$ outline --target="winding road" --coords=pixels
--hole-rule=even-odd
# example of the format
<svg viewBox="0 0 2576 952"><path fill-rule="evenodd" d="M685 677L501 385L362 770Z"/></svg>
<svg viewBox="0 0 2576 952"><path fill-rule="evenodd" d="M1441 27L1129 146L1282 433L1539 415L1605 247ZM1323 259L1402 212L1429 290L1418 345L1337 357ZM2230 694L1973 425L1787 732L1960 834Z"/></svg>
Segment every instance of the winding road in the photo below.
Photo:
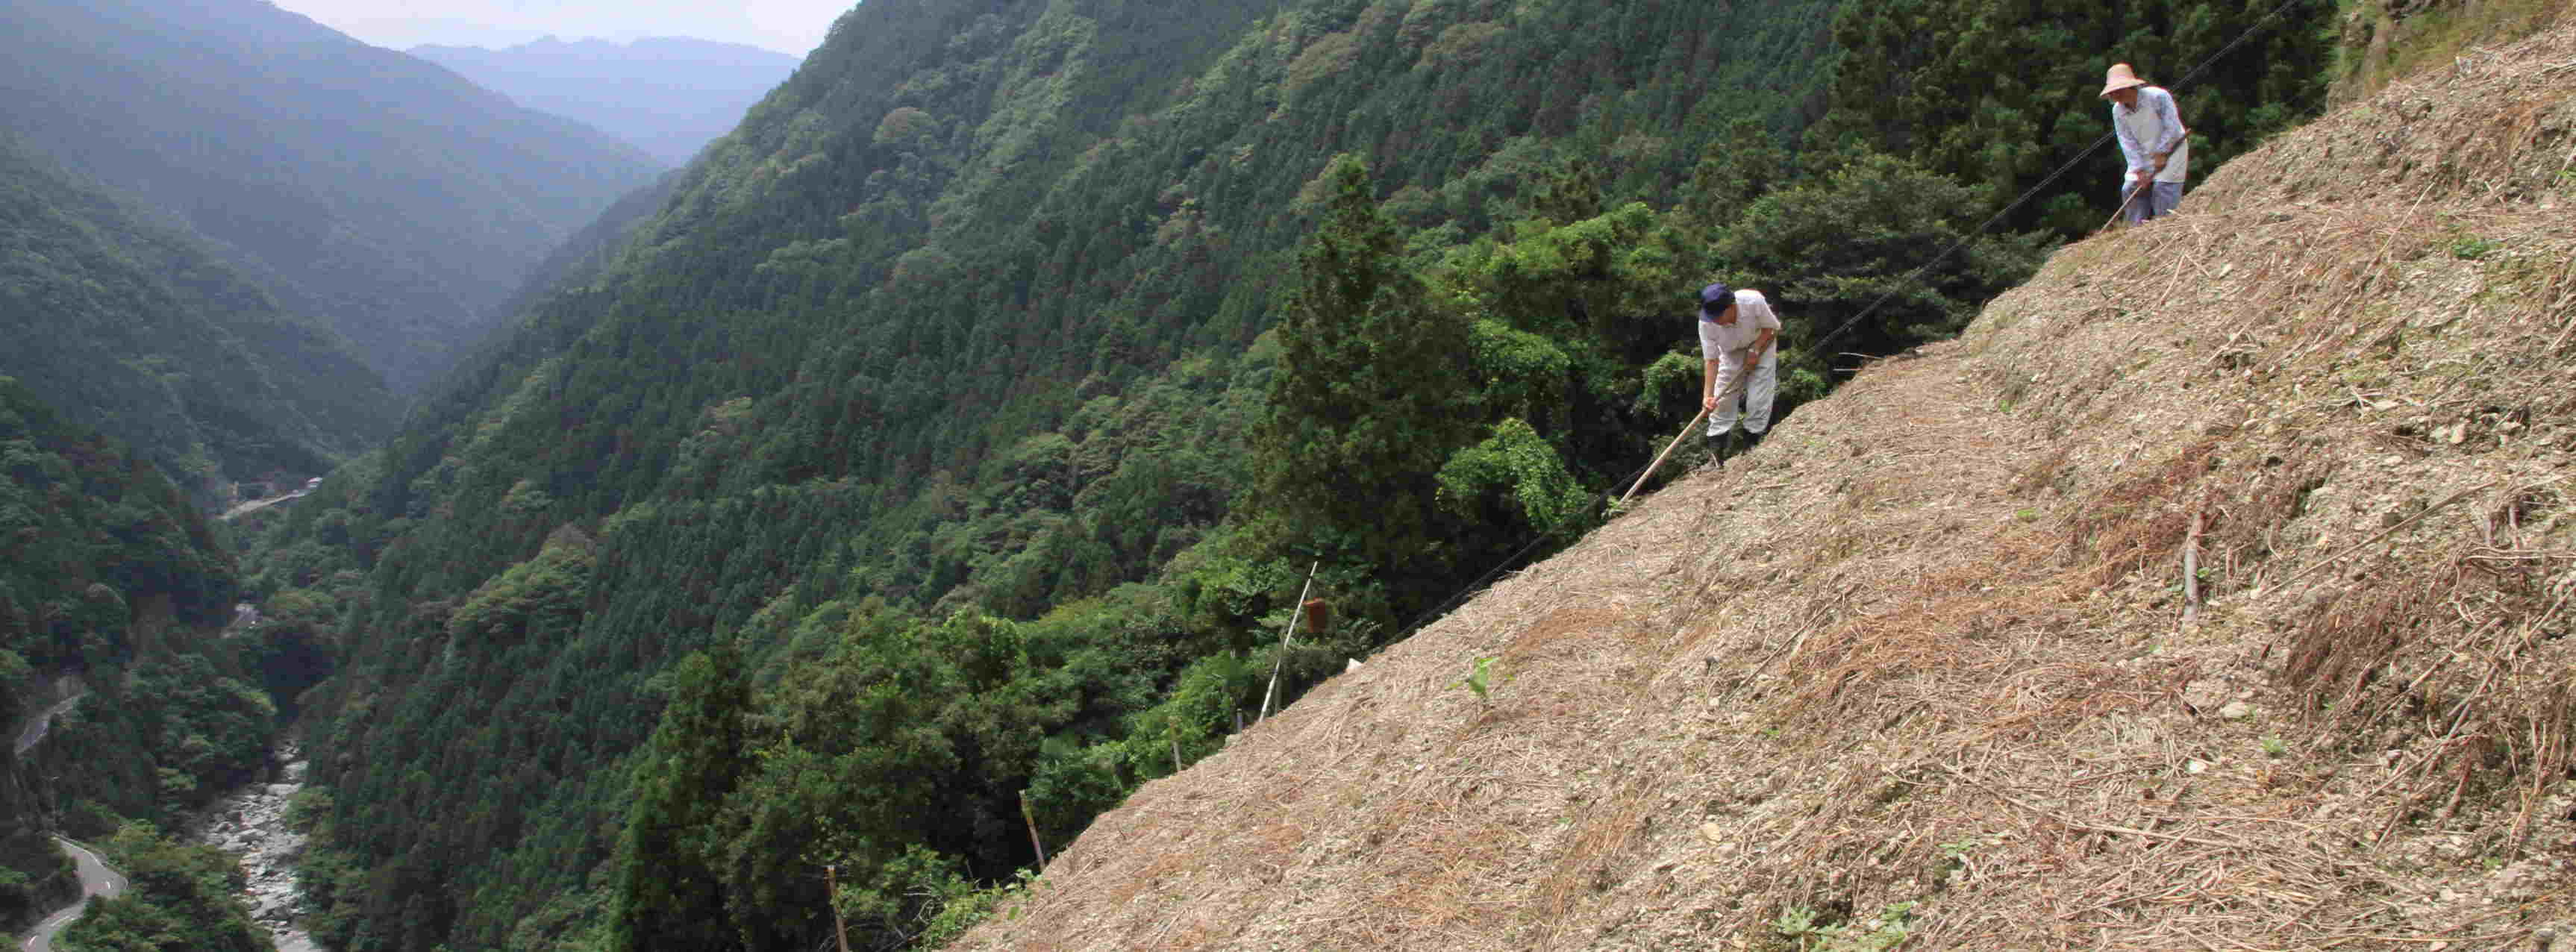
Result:
<svg viewBox="0 0 2576 952"><path fill-rule="evenodd" d="M47 917L25 941L22 948L28 952L51 952L53 938L65 927L80 916L92 897L121 895L129 886L126 877L109 868L97 854L67 839L55 837L55 842L74 858L83 894L78 902Z"/></svg>

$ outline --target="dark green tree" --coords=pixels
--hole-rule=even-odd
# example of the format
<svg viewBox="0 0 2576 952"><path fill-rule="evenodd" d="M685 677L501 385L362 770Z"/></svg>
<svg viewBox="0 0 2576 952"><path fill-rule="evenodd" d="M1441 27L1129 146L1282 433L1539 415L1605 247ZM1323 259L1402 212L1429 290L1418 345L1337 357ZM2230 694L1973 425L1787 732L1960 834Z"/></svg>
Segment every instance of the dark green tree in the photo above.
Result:
<svg viewBox="0 0 2576 952"><path fill-rule="evenodd" d="M714 820L748 768L743 748L750 697L739 651L729 642L687 656L670 675L671 700L642 757L635 776L636 794L619 847L611 926L613 950L679 949L720 950L741 948L717 869L721 845Z"/></svg>
<svg viewBox="0 0 2576 952"><path fill-rule="evenodd" d="M1988 299L2026 278L2039 262L2035 239L1978 233L1980 204L1968 186L1892 157L1874 155L1812 184L1769 194L1752 204L1714 248L1725 278L1736 285L1764 289L1792 324L1786 331L1791 347L1808 348L1830 336L1834 350L1876 354L1890 353L1957 334Z"/></svg>
<svg viewBox="0 0 2576 952"><path fill-rule="evenodd" d="M1255 435L1255 479L1286 548L1364 562L1392 580L1433 567L1414 563L1432 544L1437 469L1469 435L1460 412L1468 395L1468 327L1425 306L1422 283L1402 267L1402 241L1395 225L1379 209L1364 162L1343 154L1324 171L1324 222L1299 250L1299 282L1290 293L1277 331L1286 359L1271 388L1269 410Z"/></svg>

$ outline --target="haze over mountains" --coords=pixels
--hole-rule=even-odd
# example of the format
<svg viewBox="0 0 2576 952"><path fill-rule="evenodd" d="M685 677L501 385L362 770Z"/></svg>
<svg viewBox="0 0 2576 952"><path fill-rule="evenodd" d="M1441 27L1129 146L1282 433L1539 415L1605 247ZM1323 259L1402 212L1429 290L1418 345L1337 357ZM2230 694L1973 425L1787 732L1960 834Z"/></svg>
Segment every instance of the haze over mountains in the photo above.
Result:
<svg viewBox="0 0 2576 952"><path fill-rule="evenodd" d="M733 129L747 109L794 71L800 58L752 46L676 37L648 37L621 44L597 39L567 41L551 37L498 50L469 46L421 45L408 49L411 55L437 63L526 107L575 119L636 145L667 166L684 165L705 143Z"/></svg>
<svg viewBox="0 0 2576 952"><path fill-rule="evenodd" d="M18 0L0 8L0 129L205 239L288 312L317 318L346 338L397 394L414 392L445 371L461 342L480 333L537 260L619 196L647 181L657 164L640 150L571 120L519 106L434 65L362 43L258 0L218 0L173 4L134 0Z"/></svg>

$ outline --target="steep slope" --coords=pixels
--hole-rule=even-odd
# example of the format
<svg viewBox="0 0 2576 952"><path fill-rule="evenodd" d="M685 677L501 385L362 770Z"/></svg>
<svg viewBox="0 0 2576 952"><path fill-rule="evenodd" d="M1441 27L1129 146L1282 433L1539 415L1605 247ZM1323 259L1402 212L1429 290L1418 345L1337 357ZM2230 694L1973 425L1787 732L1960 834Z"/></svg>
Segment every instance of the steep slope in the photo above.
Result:
<svg viewBox="0 0 2576 952"><path fill-rule="evenodd" d="M518 107L433 65L363 44L258 0L171 4L133 0L25 0L0 7L0 128L210 239L288 311L329 321L402 394L443 373L451 350L484 328L488 310L514 291L531 264L619 195L648 181L653 165L642 153L571 121Z"/></svg>
<svg viewBox="0 0 2576 952"><path fill-rule="evenodd" d="M394 397L337 335L289 315L203 243L164 226L4 138L0 140L0 336L12 342L0 355L0 374L10 375L73 421L120 438L184 484L203 505L228 501L232 482L284 475L299 479L328 470L330 461L391 430L399 415Z"/></svg>
<svg viewBox="0 0 2576 952"><path fill-rule="evenodd" d="M678 37L641 38L624 44L591 39L568 42L551 37L499 50L476 47L425 45L406 50L411 55L440 65L525 107L577 120L637 146L666 166L683 166L707 143L733 129L748 108L795 70L799 57L749 46Z"/></svg>
<svg viewBox="0 0 2576 952"><path fill-rule="evenodd" d="M2391 88L2229 164L2167 221L2070 245L1954 342L1880 364L1788 421L1755 452L1676 483L1558 557L1507 581L1182 774L1149 784L1055 859L1027 896L958 946L985 949L1425 948L1939 948L2512 948L2576 914L2576 542L2575 185L2576 97L2565 83L2576 27L2567 26ZM1489 701L1456 686L1477 658L1498 658Z"/></svg>

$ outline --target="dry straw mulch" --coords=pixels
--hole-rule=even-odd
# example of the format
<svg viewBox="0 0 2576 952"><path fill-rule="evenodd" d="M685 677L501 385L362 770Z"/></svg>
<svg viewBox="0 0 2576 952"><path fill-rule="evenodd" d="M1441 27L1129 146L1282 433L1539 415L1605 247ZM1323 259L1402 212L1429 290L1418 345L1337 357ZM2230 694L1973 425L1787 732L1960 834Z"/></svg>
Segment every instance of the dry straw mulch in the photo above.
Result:
<svg viewBox="0 0 2576 952"><path fill-rule="evenodd" d="M2561 30L2399 86L2228 166L2169 220L2067 247L2031 283L1995 301L1963 339L1873 367L1832 398L1803 409L1756 452L1686 478L1551 561L1511 578L1179 776L1150 784L1056 859L1035 893L961 944L992 949L1793 949L1784 914L1857 938L1891 904L1908 903L1905 949L2510 949L2576 912L2576 375L2576 30ZM1485 655L1509 678L1485 701L1449 686Z"/></svg>

